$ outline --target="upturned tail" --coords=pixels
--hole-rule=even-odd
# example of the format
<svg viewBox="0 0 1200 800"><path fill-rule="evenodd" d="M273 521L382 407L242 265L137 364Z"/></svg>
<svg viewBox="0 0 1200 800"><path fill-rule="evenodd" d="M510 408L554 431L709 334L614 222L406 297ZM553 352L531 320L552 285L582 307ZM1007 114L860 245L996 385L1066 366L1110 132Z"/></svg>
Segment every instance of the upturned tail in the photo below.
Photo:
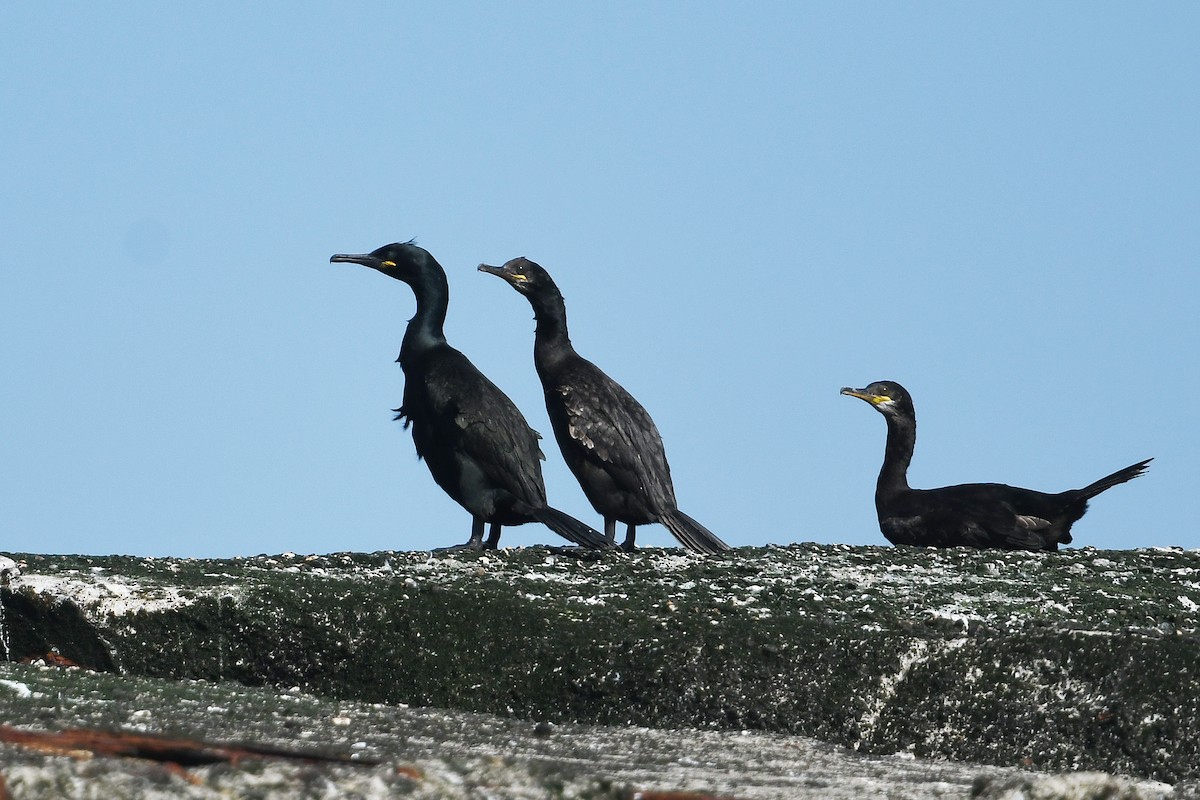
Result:
<svg viewBox="0 0 1200 800"><path fill-rule="evenodd" d="M694 552L710 554L726 551L731 548L704 526L683 512L677 509L662 517L659 521L666 526L684 547Z"/></svg>
<svg viewBox="0 0 1200 800"><path fill-rule="evenodd" d="M579 520L563 512L551 507L547 506L539 509L532 509L529 514L559 535L577 545L590 549L598 550L611 549L616 546L607 540L605 536Z"/></svg>
<svg viewBox="0 0 1200 800"><path fill-rule="evenodd" d="M1137 463L1113 473L1092 483L1079 491L1085 499L1089 499L1112 487L1136 478L1145 472L1152 458Z"/></svg>

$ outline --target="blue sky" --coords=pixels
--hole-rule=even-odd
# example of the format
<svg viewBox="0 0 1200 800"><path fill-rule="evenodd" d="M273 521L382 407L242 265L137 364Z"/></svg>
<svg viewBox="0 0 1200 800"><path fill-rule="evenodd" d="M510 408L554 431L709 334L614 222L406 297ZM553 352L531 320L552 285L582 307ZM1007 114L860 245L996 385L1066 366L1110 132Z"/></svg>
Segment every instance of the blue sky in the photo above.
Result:
<svg viewBox="0 0 1200 800"><path fill-rule="evenodd" d="M1194 515L1199 437L1194 419L1200 226L1200 7L1194 4L718 3L529 4L228 4L196 9L150 4L10 5L0 12L4 274L0 305L4 430L0 468L0 547L14 551L196 556L423 548L465 541L470 518L438 489L389 410L399 404L403 376L394 361L413 302L407 286L328 257L416 237L447 269L451 290L447 337L508 393L546 438L545 476L552 505L600 525L554 447L532 363L533 322L526 300L475 266L524 255L547 267L565 293L575 347L625 385L652 413L665 439L681 507L734 546L797 541L881 544L872 502L885 434L883 419L838 388L897 379L914 394L920 423L913 486L992 480L1056 492L1154 455L1148 475L1100 496L1075 529L1076 544L1100 547L1200 546ZM509 546L559 541L549 530L530 524L504 533ZM638 537L646 545L674 543L658 525Z"/></svg>

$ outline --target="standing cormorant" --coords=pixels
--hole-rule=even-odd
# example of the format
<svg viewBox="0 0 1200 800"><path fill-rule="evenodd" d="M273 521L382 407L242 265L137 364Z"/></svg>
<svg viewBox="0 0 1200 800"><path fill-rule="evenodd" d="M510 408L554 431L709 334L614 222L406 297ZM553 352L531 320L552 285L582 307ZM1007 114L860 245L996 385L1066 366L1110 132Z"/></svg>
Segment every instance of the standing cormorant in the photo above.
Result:
<svg viewBox="0 0 1200 800"><path fill-rule="evenodd" d="M689 550L708 554L730 549L727 545L702 525L678 509L669 468L659 432L646 409L621 386L592 363L578 355L569 340L564 299L546 270L525 258L515 258L498 267L481 264L479 270L499 276L529 300L536 315L534 360L544 391L548 414L563 456L595 510L604 517L606 539L615 543L615 525L618 520L628 524L623 550L634 550L636 525L660 522Z"/></svg>
<svg viewBox="0 0 1200 800"><path fill-rule="evenodd" d="M548 505L540 465L539 435L530 427L515 405L460 352L448 344L442 330L448 306L448 287L444 270L427 251L410 242L385 245L368 254L335 254L329 261L361 264L410 285L416 299L416 313L406 328L398 360L405 375L404 397L397 417L411 427L418 457L424 459L438 485L473 516L469 549L496 549L503 525L519 525L538 520L571 542L597 550L612 546L597 530ZM491 524L487 541L483 539L484 522Z"/></svg>
<svg viewBox="0 0 1200 800"><path fill-rule="evenodd" d="M1143 474L1152 458L1124 468L1081 489L1052 494L995 483L967 484L924 490L909 488L906 474L915 448L916 432L915 410L910 394L896 382L881 381L862 389L842 388L841 394L863 399L885 417L888 431L883 465L877 481L876 506L881 532L892 544L943 547L963 546L1028 550L1057 550L1059 545L1072 542L1071 526L1084 515L1089 499L1114 486Z"/></svg>

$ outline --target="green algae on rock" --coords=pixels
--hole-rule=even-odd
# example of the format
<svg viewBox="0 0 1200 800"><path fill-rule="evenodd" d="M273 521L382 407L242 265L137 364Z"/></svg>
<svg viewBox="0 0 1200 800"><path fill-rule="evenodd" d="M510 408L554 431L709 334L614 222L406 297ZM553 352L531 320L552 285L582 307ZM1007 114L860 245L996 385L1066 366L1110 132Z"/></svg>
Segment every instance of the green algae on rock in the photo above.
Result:
<svg viewBox="0 0 1200 800"><path fill-rule="evenodd" d="M485 553L396 553L264 556L217 561L22 555L22 572L2 592L12 659L40 657L50 649L87 666L134 675L291 687L337 699L458 709L547 721L765 731L807 735L874 754L901 752L1052 770L1098 768L1171 782L1196 778L1200 761L1200 554L1173 549L1130 551L1071 550L1053 554L806 545L738 550L705 559L670 550L596 556L536 548Z"/></svg>

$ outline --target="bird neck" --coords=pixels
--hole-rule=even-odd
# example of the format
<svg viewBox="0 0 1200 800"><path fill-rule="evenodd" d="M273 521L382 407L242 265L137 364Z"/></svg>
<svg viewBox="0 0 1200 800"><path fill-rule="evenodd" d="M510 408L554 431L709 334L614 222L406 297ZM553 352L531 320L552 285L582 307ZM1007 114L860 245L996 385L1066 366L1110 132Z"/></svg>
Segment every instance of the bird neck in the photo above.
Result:
<svg viewBox="0 0 1200 800"><path fill-rule="evenodd" d="M409 320L403 340L400 356L400 361L446 343L443 329L448 307L448 286L444 274L440 276L426 276L426 279L412 285L416 301L416 314Z"/></svg>
<svg viewBox="0 0 1200 800"><path fill-rule="evenodd" d="M886 420L888 429L884 460L877 482L877 499L891 496L909 489L907 478L907 470L911 462L915 447L915 420L895 418L887 415Z"/></svg>
<svg viewBox="0 0 1200 800"><path fill-rule="evenodd" d="M574 352L569 337L564 299L556 291L548 294L531 297L531 303L534 309L536 322L535 337L535 363L541 364L549 363L563 356Z"/></svg>

